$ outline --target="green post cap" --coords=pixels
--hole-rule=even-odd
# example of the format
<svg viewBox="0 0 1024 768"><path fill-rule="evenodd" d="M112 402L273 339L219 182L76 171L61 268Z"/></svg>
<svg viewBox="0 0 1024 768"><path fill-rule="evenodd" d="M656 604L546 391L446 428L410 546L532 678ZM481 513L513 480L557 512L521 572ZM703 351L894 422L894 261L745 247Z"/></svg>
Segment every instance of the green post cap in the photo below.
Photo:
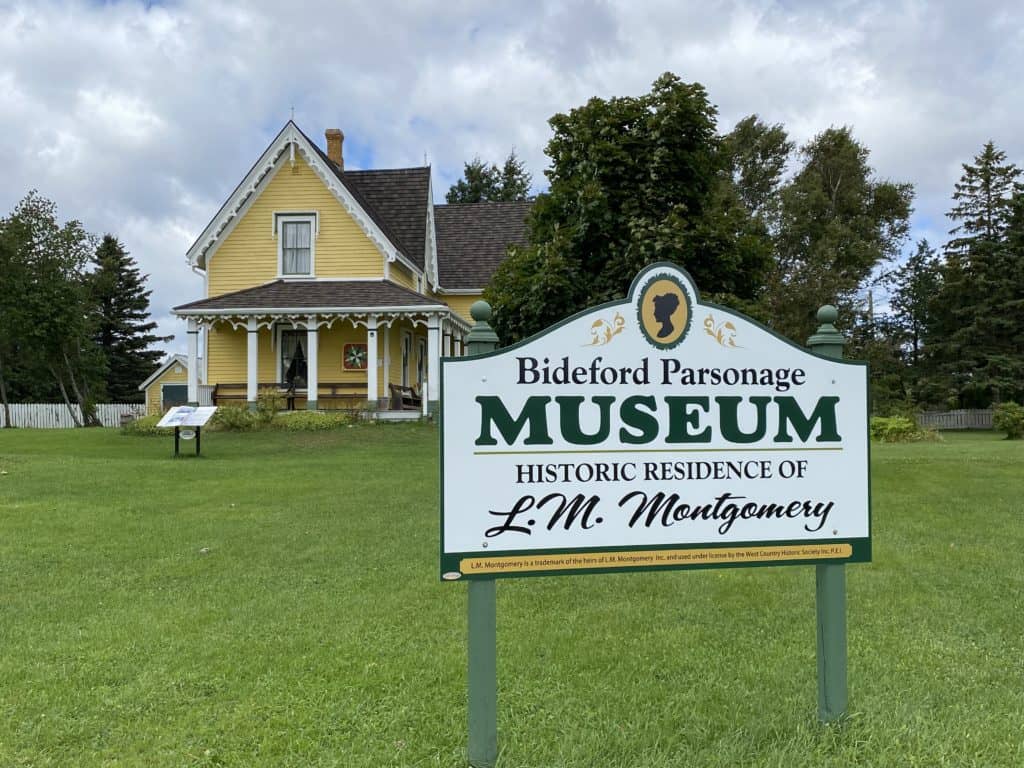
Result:
<svg viewBox="0 0 1024 768"><path fill-rule="evenodd" d="M498 337L488 322L492 315L491 307L486 301L478 300L470 308L470 314L475 322L466 339L470 354L477 354L497 348L499 341Z"/></svg>
<svg viewBox="0 0 1024 768"><path fill-rule="evenodd" d="M471 305L470 310L470 314L474 321L479 322L485 322L489 321L492 315L492 310L490 306L486 301L478 300Z"/></svg>
<svg viewBox="0 0 1024 768"><path fill-rule="evenodd" d="M807 347L831 357L842 357L842 349L846 342L845 338L834 325L838 318L838 310L833 305L824 305L817 311L817 319L820 325L815 333L807 341Z"/></svg>

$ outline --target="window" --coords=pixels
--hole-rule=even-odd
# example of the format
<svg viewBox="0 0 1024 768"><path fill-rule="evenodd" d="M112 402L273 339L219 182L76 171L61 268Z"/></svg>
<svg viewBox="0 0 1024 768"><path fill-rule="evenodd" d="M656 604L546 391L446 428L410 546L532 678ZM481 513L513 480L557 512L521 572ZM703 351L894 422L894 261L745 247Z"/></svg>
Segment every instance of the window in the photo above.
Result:
<svg viewBox="0 0 1024 768"><path fill-rule="evenodd" d="M427 340L423 338L418 338L418 345L417 376L417 383L422 394L422 386L426 376Z"/></svg>
<svg viewBox="0 0 1024 768"><path fill-rule="evenodd" d="M306 343L307 334L306 330L286 329L280 329L280 365L281 381L291 388L304 390L307 386L307 361L304 348Z"/></svg>
<svg viewBox="0 0 1024 768"><path fill-rule="evenodd" d="M410 362L412 354L412 336L408 331L404 331L402 339L402 366L401 370L402 376L402 386L410 386Z"/></svg>
<svg viewBox="0 0 1024 768"><path fill-rule="evenodd" d="M283 277L311 277L314 271L314 242L318 231L316 213L307 214L275 214L275 228L278 238L279 266L279 275Z"/></svg>

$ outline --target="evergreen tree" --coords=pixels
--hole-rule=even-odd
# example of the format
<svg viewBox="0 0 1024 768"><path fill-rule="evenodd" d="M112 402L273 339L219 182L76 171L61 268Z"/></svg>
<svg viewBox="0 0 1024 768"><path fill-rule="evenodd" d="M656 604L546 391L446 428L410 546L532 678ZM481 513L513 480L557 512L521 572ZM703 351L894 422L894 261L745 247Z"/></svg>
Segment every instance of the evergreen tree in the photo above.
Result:
<svg viewBox="0 0 1024 768"><path fill-rule="evenodd" d="M1021 173L990 140L970 164L963 164L964 172L953 193L954 207L947 215L956 224L950 233L956 236L946 245L942 287L931 308L935 321L929 342L929 360L938 384L934 394L951 407L986 407L993 403L1020 397L1024 389L1024 351L1020 346L1019 300L1024 289L1022 253L1017 250L1024 224L1024 213L1020 212L1021 187L1017 180Z"/></svg>
<svg viewBox="0 0 1024 768"><path fill-rule="evenodd" d="M93 258L95 269L89 278L91 293L96 315L94 340L105 355L107 367L106 382L106 397L116 402L127 402L139 400L141 396L136 387L155 370L163 355L162 351L150 348L155 344L170 341L174 336L159 337L151 333L158 325L149 319L149 298L152 292L144 287L148 276L141 275L134 260L115 237L109 234L104 236Z"/></svg>
<svg viewBox="0 0 1024 768"><path fill-rule="evenodd" d="M518 158L513 149L500 169L496 164L487 165L478 156L469 162L465 163L463 177L450 188L446 196L446 203L473 203L489 201L517 201L529 199L529 191L533 176L527 170L524 162Z"/></svg>
<svg viewBox="0 0 1024 768"><path fill-rule="evenodd" d="M925 337L933 323L931 311L934 298L939 291L942 283L941 267L936 252L926 240L920 240L915 251L903 265L890 274L888 281L893 289L890 298L893 320L904 341L908 365L915 368L919 365Z"/></svg>

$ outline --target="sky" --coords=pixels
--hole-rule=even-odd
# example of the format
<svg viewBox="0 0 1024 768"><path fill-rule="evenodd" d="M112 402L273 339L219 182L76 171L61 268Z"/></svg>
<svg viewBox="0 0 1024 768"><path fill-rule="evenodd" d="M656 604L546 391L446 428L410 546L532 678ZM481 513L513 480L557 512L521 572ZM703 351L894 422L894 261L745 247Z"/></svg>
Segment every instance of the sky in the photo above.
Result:
<svg viewBox="0 0 1024 768"><path fill-rule="evenodd" d="M869 151L876 177L915 185L916 194L911 237L940 245L948 238L950 197L963 169L990 139L1017 165L1024 164L1024 2L784 2L663 0L471 2L465 0L230 2L187 0L179 2L0 2L0 149L6 165L0 180L0 215L8 213L31 188L55 202L61 219L79 219L90 232L116 234L149 277L152 312L162 334L176 334L167 351L185 351L184 324L170 314L170 307L202 297L202 280L189 269L184 253L293 112L296 123L324 147L324 128L344 130L346 168L432 166L434 195L439 202L473 156L500 164L513 147L543 189L550 118L594 97L641 96L665 70L704 85L718 110L721 134L750 113L783 125L799 145L830 126L848 126Z"/></svg>

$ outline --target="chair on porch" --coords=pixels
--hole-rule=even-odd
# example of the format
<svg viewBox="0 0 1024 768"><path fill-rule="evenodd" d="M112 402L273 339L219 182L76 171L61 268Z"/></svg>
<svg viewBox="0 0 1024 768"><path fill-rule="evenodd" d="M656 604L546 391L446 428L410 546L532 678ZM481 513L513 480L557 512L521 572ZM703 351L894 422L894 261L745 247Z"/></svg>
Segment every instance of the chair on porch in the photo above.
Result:
<svg viewBox="0 0 1024 768"><path fill-rule="evenodd" d="M391 400L391 410L418 410L422 408L422 398L413 387L398 385L390 383L389 388Z"/></svg>

